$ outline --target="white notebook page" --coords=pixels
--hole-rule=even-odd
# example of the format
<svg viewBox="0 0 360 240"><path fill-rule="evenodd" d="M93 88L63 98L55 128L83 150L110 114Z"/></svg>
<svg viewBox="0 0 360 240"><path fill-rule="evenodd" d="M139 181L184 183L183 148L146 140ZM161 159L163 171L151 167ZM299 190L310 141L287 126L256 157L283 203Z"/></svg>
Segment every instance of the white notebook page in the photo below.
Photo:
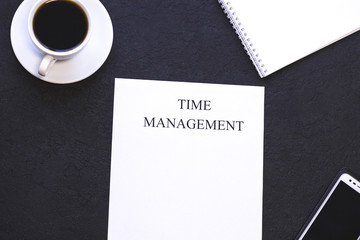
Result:
<svg viewBox="0 0 360 240"><path fill-rule="evenodd" d="M244 39L249 48L250 54L258 54L255 64L258 64L264 76L274 72L279 69L336 41L358 30L360 26L360 1L356 0L303 0L299 1L279 0L256 0L252 1L248 0L226 0L221 1L233 20L237 25L238 32L245 34Z"/></svg>

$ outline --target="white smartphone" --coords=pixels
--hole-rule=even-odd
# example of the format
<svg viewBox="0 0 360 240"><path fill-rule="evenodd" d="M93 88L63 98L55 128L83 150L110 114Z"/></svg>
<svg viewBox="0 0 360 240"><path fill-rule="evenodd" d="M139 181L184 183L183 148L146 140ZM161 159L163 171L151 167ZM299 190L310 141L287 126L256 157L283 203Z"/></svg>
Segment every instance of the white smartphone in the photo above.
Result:
<svg viewBox="0 0 360 240"><path fill-rule="evenodd" d="M342 171L336 179L323 198L317 209L313 213L311 217L301 231L296 239L301 240L360 240L360 182L348 173Z"/></svg>

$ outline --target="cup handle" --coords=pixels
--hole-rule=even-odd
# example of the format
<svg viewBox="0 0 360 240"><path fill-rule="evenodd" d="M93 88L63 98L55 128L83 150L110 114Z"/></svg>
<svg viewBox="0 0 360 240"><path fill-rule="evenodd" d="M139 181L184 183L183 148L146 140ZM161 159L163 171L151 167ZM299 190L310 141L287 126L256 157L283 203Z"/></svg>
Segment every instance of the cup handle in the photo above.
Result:
<svg viewBox="0 0 360 240"><path fill-rule="evenodd" d="M56 61L56 59L50 55L45 55L42 60L39 67L38 73L42 76L46 76L46 75L50 69Z"/></svg>

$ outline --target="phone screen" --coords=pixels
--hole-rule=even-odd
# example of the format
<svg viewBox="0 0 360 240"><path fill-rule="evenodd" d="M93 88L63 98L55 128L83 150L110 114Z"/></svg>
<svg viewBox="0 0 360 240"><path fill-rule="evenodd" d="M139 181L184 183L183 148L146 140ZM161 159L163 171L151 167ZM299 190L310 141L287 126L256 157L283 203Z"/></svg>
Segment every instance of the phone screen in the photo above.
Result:
<svg viewBox="0 0 360 240"><path fill-rule="evenodd" d="M309 228L302 240L360 240L360 194L351 187L342 181L341 180L326 203L323 207L318 215Z"/></svg>

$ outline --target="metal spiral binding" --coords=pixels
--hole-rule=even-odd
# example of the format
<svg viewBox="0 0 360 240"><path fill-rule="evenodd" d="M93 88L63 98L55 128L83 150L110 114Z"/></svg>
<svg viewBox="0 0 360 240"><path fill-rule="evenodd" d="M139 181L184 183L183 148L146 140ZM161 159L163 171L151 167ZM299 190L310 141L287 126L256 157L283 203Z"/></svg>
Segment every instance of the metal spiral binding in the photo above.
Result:
<svg viewBox="0 0 360 240"><path fill-rule="evenodd" d="M231 6L230 2L228 2L225 0L218 0L221 6L224 10L224 12L229 20L242 43L246 51L260 75L261 77L265 77L267 74L267 70L262 62L262 59L261 59L259 54L250 39L244 28L236 15L236 13Z"/></svg>

